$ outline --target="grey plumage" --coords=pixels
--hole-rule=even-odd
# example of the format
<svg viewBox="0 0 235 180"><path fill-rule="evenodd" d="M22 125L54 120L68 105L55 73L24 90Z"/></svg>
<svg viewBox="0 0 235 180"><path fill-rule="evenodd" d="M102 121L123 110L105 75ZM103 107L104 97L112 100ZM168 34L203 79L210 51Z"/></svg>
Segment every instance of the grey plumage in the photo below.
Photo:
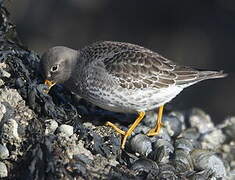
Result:
<svg viewBox="0 0 235 180"><path fill-rule="evenodd" d="M105 41L103 42L98 42L77 51L64 47L55 47L49 50L43 55L41 63L42 72L45 78L56 83L62 83L68 89L96 105L108 110L119 112L139 112L151 110L165 104L171 100L185 88L200 81L208 79L221 78L227 76L221 71L203 71L192 68L179 65L163 57L157 53L140 46L127 43Z"/></svg>

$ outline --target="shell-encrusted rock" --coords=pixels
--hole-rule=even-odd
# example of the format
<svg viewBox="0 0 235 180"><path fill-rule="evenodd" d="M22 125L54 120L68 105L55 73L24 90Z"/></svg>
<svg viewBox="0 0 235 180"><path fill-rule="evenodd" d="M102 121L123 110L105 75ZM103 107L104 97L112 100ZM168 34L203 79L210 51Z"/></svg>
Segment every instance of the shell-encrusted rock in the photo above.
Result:
<svg viewBox="0 0 235 180"><path fill-rule="evenodd" d="M200 149L196 149L192 151L191 154L192 159L195 170L200 170L198 171L207 170L212 170L211 175L212 173L215 178L225 178L226 176L226 170L223 162L214 152L206 150Z"/></svg>
<svg viewBox="0 0 235 180"><path fill-rule="evenodd" d="M16 107L20 101L23 101L22 97L20 95L17 91L18 90L14 89L3 88L1 89L0 90L0 102L8 102L11 106Z"/></svg>

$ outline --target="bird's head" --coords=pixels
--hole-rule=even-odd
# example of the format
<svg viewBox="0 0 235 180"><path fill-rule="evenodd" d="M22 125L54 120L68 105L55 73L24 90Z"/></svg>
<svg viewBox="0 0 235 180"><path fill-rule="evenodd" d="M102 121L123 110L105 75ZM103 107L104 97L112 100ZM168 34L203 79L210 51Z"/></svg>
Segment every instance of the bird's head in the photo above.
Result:
<svg viewBox="0 0 235 180"><path fill-rule="evenodd" d="M65 47L61 46L57 46L51 48L43 54L41 59L40 66L42 74L45 80L45 84L49 86L49 90L53 85L58 84L62 84L67 81L70 77L73 70L76 64L78 55L78 51Z"/></svg>

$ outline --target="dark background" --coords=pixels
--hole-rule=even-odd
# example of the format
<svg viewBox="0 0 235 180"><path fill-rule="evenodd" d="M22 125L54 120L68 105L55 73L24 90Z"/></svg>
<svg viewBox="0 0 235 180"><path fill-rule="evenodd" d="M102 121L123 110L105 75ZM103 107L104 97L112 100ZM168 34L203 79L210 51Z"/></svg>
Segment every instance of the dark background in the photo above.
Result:
<svg viewBox="0 0 235 180"><path fill-rule="evenodd" d="M160 53L160 54L181 64L207 69L216 70L222 69L229 73L228 77L224 79L205 81L186 89L171 103L173 109L185 110L194 107L199 107L203 109L212 116L214 121L219 122L231 115L235 115L234 100L235 102L235 77L234 73L235 57L234 53L235 35L235 0L183 0L176 1L168 0L148 0L144 1L120 0L116 1L110 0L28 0L13 1L6 1L5 4L10 12L12 21L16 24L17 30L22 41L27 46L40 54L51 46L60 45L68 46L75 49L78 49L95 41L106 40L123 41L138 44Z"/></svg>

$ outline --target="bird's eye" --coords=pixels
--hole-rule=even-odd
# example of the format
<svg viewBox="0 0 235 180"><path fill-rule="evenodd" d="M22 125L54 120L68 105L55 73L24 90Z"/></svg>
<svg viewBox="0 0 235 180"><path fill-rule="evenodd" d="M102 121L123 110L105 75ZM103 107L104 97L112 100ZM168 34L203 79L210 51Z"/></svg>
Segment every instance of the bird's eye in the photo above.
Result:
<svg viewBox="0 0 235 180"><path fill-rule="evenodd" d="M56 65L51 67L51 72L53 72L58 71L59 65Z"/></svg>

